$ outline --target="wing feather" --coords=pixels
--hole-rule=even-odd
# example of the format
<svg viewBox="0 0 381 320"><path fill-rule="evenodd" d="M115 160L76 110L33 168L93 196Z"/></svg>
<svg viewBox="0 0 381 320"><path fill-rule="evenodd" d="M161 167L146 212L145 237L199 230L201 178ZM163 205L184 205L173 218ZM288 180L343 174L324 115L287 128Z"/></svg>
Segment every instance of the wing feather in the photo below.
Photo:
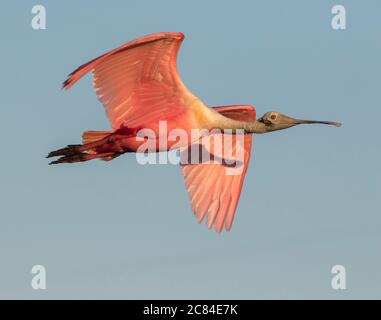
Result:
<svg viewBox="0 0 381 320"><path fill-rule="evenodd" d="M243 152L243 167L239 174L227 174L227 165L220 161L212 161L196 164L184 164L181 166L185 182L191 201L193 210L199 223L201 223L206 217L208 228L210 228L214 225L216 231L221 232L224 226L227 231L230 231L238 203L249 161L252 141L252 135L244 135L242 139L237 139L237 135L233 135L232 140L231 148L228 152L230 156L228 160L236 160L237 152ZM214 108L225 116L238 120L242 120L251 121L255 120L255 109L251 106L227 106ZM205 137L187 148L188 153L198 144L205 148L209 148L209 152L213 153L213 145L214 139L210 139L208 144Z"/></svg>
<svg viewBox="0 0 381 320"><path fill-rule="evenodd" d="M122 126L135 127L176 116L187 110L196 97L186 88L179 76L177 69L177 57L178 51L184 38L183 34L179 32L164 32L146 36L130 42L82 65L69 75L63 86L67 89L87 73L93 71L93 85L97 96L105 107L107 115L114 130Z"/></svg>

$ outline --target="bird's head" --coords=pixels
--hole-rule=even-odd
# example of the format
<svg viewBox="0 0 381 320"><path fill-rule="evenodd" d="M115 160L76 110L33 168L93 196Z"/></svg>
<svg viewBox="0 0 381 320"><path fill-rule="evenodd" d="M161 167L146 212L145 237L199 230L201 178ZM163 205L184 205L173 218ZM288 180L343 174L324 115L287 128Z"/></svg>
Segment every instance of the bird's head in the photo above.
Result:
<svg viewBox="0 0 381 320"><path fill-rule="evenodd" d="M261 117L257 121L264 124L266 131L269 132L289 128L301 124L320 124L333 125L337 127L341 127L341 123L330 121L303 120L289 117L279 112L270 111L272 112L267 112Z"/></svg>

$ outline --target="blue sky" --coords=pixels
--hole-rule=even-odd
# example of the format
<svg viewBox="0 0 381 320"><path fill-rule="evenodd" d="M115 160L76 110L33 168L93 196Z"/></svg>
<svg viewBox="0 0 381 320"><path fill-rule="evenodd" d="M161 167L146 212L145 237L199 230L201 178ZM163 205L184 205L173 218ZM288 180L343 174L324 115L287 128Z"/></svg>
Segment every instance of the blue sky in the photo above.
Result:
<svg viewBox="0 0 381 320"><path fill-rule="evenodd" d="M2 5L0 77L1 97L0 236L0 298L245 298L325 298L330 299L381 298L381 217L380 202L381 184L379 136L380 103L381 1L336 1L267 1L60 1L8 1ZM342 121L343 128L315 126L297 128L254 137L251 160L232 231L219 235L198 224L192 213L180 169L172 165L139 166L133 155L122 156L109 163L95 161L77 165L48 166L44 157L49 151L70 143L78 143L83 130L109 130L109 123L92 89L90 77L86 77L68 92L60 90L64 78L79 65L123 43L143 35L163 31L182 31L186 37L179 55L179 68L185 84L208 105L253 104L260 115L267 111L276 110L294 117ZM44 4L47 11L47 29L38 31L31 29L31 7L36 4ZM347 30L335 31L331 28L331 7L336 4L344 5L347 12ZM32 265L43 264L47 270L47 290L33 290L30 285ZM338 264L346 266L347 290L336 291L331 288L331 267Z"/></svg>

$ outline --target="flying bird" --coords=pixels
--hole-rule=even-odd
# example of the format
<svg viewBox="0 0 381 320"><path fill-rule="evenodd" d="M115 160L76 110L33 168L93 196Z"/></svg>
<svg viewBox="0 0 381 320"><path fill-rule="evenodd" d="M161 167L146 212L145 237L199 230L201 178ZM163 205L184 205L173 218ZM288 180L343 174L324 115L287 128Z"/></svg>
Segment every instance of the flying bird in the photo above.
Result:
<svg viewBox="0 0 381 320"><path fill-rule="evenodd" d="M256 120L256 109L250 105L234 105L218 107L209 107L187 89L180 77L177 68L177 55L185 35L179 32L163 32L145 36L129 42L82 65L70 74L63 84L63 88L69 89L81 78L89 72L93 73L93 86L97 96L104 106L112 127L110 131L84 131L81 144L71 145L49 153L47 157L60 157L49 164L71 163L87 161L96 158L109 161L125 153L139 152L139 148L148 139L136 139L140 129L150 129L156 136L147 138L155 142L150 152L169 151L177 143L160 134L159 121L166 121L169 130L179 128L191 136L193 129L231 131L233 156L240 149L243 153L240 174L226 174L227 163L221 161L180 164L195 215L200 223L205 219L210 230L214 225L216 232L221 232L224 226L228 232L231 228L249 161L253 134L262 134L284 129L303 124L325 124L340 127L340 123L329 121L303 120L290 117L278 112L267 112ZM190 148L194 145L211 148L204 141L205 135L200 135L178 149ZM158 142L159 138L166 139L164 146ZM238 140L238 134L244 138Z"/></svg>

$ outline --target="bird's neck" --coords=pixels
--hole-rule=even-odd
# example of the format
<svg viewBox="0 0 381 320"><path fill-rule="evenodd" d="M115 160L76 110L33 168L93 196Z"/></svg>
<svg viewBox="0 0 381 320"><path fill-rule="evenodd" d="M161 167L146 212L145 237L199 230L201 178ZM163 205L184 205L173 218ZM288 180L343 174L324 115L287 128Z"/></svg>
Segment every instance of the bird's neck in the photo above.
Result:
<svg viewBox="0 0 381 320"><path fill-rule="evenodd" d="M266 133L268 132L267 128L265 124L256 120L257 121L248 122L244 123L244 125L243 129L244 129L246 133L250 133L261 134Z"/></svg>
<svg viewBox="0 0 381 320"><path fill-rule="evenodd" d="M261 134L268 132L267 128L264 123L257 121L258 120L252 121L240 121L227 118L224 122L220 128L221 129L242 130L246 133L250 133Z"/></svg>
<svg viewBox="0 0 381 320"><path fill-rule="evenodd" d="M212 118L214 123L213 127L224 130L228 129L233 130L244 130L245 133L249 133L262 134L268 132L268 129L265 124L256 120L254 121L245 121L237 120L230 118L224 116L217 112L213 112L213 116Z"/></svg>

